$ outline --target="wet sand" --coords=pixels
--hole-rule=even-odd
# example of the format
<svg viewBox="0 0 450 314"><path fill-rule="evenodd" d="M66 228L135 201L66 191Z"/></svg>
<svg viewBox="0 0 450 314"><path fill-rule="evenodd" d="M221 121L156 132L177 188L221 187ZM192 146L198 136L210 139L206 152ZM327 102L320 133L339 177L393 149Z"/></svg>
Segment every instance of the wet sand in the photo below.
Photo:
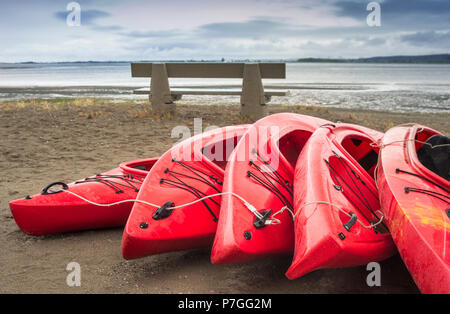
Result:
<svg viewBox="0 0 450 314"><path fill-rule="evenodd" d="M130 261L123 260L120 249L122 229L113 229L81 232L35 238L22 233L15 224L8 207L8 201L37 193L49 182L58 181L70 182L115 167L122 161L157 156L168 150L177 139L170 137L172 128L179 125L193 126L194 118L203 118L203 128L212 125L222 126L247 122L240 119L238 106L198 106L178 104L177 114L172 117L159 117L153 114L147 104L129 101L113 102L106 100L77 99L69 100L0 102L0 172L2 176L0 187L0 293L288 293L417 293L418 291L400 258L396 256L381 263L382 286L371 288L366 285L367 270L363 267L315 271L298 280L290 281L283 275L290 263L290 256L226 267L211 265L209 258L209 249L172 253ZM382 131L397 124L412 122L419 122L450 134L450 120L448 115L403 114L335 109L303 106L269 106L269 112L296 112L338 121L362 124ZM78 262L82 269L81 287L70 287L66 285L67 263Z"/></svg>

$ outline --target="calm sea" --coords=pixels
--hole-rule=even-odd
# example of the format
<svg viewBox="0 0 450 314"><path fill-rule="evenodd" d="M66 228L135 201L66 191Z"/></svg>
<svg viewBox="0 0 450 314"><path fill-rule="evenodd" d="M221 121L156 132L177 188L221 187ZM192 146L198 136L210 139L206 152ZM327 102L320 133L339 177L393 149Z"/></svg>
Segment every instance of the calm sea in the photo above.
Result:
<svg viewBox="0 0 450 314"><path fill-rule="evenodd" d="M273 97L272 104L308 105L379 110L386 110L398 112L441 112L450 113L450 65L392 64L287 63L287 78L283 80L264 80L264 85L289 85L290 97ZM0 64L0 100L34 98L83 97L133 98L146 98L132 94L132 88L149 86L149 79L131 78L130 63L69 63L65 64ZM171 79L171 86L180 86L201 85L205 86L226 85L239 85L241 80L219 79ZM195 96L186 96L182 98L185 103L209 104L214 103L239 103L239 97Z"/></svg>

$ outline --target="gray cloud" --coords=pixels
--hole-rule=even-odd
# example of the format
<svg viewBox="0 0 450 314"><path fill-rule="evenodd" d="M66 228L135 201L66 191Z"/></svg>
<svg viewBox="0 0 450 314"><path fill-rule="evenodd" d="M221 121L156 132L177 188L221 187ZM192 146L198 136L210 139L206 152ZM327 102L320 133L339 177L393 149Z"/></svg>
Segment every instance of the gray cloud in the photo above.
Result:
<svg viewBox="0 0 450 314"><path fill-rule="evenodd" d="M120 31L124 29L122 26L116 25L102 25L92 24L90 25L91 29L98 31L104 31L108 32L115 31Z"/></svg>
<svg viewBox="0 0 450 314"><path fill-rule="evenodd" d="M417 32L413 34L406 35L400 36L400 40L415 46L428 46L432 45L434 47L441 47L450 48L450 32L443 32L430 31L426 32Z"/></svg>
<svg viewBox="0 0 450 314"><path fill-rule="evenodd" d="M153 40L144 40L146 41L134 42L128 42L126 46L124 46L125 49L133 51L138 51L152 49L159 51L171 50L176 49L190 49L205 48L205 45L195 42L186 42L182 41L178 42L162 42L158 40L157 41Z"/></svg>
<svg viewBox="0 0 450 314"><path fill-rule="evenodd" d="M230 22L205 24L200 26L193 30L184 30L180 29L145 31L135 31L121 32L118 34L126 37L138 39L143 38L179 38L202 39L208 40L212 38L217 39L245 38L252 39L256 39L274 37L289 37L298 36L299 32L303 30L296 26L285 23L279 22L269 18L258 17L244 22Z"/></svg>
<svg viewBox="0 0 450 314"><path fill-rule="evenodd" d="M217 23L205 24L197 29L198 35L211 38L244 38L257 39L277 36L290 37L298 34L299 28L292 25L269 19L257 18L252 20L244 22L237 22Z"/></svg>
<svg viewBox="0 0 450 314"><path fill-rule="evenodd" d="M135 31L123 32L119 33L120 35L132 38L169 38L179 36L187 33L180 30L160 30L158 31Z"/></svg>
<svg viewBox="0 0 450 314"><path fill-rule="evenodd" d="M349 0L346 0L342 1L336 1L332 4L335 6L336 10L336 14L339 16L346 16L359 19L363 18L368 15L367 14L366 7L368 3L367 1L361 1L355 0L353 1Z"/></svg>

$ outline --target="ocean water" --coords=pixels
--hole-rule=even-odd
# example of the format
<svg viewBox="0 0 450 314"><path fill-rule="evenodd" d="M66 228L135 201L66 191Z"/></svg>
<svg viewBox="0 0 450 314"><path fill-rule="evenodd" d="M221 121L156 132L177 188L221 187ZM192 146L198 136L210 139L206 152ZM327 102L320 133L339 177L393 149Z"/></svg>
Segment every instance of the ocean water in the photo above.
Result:
<svg viewBox="0 0 450 314"><path fill-rule="evenodd" d="M284 97L273 97L271 103L278 104L323 106L327 107L350 108L403 112L450 113L450 65L398 64L370 64L310 63L287 63L287 78L282 80L264 80L264 86L276 87L281 85L288 86L291 95ZM131 94L134 88L148 86L150 80L143 78L131 78L130 63L65 63L60 64L0 64L0 100L6 100L34 98L81 97L95 97L145 99L146 97ZM241 80L235 79L170 79L171 86L240 86ZM239 104L239 96L183 96L183 102L203 104L220 103Z"/></svg>

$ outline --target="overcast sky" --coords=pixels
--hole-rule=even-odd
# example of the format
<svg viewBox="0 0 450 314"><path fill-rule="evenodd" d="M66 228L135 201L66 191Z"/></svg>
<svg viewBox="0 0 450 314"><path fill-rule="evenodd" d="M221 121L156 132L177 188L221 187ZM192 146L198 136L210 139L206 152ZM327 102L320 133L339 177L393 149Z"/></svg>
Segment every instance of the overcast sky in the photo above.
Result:
<svg viewBox="0 0 450 314"><path fill-rule="evenodd" d="M70 27L66 24L68 0L0 0L0 62L44 61L117 60L221 59L268 59L314 57L348 58L393 55L411 55L445 53L450 52L450 0L391 0L377 1L381 6L381 27L369 27L366 21L368 0L201 0L78 0L81 7L81 27Z"/></svg>

